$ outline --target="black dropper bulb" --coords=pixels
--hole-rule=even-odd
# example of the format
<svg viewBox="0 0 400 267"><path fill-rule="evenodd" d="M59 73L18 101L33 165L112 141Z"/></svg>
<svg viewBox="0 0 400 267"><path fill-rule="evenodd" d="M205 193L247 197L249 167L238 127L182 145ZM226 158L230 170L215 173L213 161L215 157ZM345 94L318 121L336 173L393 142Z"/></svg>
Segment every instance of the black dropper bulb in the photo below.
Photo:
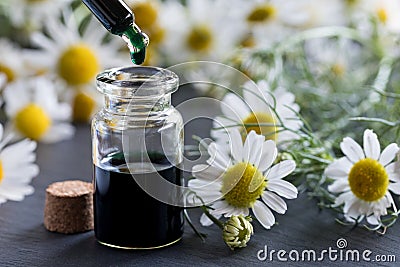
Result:
<svg viewBox="0 0 400 267"><path fill-rule="evenodd" d="M121 36L127 43L131 53L132 62L136 64L144 63L146 46L148 45L149 41L148 37L140 29L134 22L134 15L127 5L121 0L82 0L82 1L102 24L105 28L113 34Z"/></svg>

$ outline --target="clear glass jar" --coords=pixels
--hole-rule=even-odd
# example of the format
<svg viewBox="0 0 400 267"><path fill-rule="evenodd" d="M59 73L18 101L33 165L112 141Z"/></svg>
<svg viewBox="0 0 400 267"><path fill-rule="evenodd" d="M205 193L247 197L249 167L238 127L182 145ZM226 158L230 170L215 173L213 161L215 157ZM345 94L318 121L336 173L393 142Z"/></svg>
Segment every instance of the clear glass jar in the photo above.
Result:
<svg viewBox="0 0 400 267"><path fill-rule="evenodd" d="M183 231L183 215L181 207L168 204L176 192L165 192L164 182L178 186L182 185L182 172L180 166L183 159L183 123L181 115L171 104L171 94L177 90L179 82L177 75L168 70L151 67L127 67L108 70L97 76L97 88L104 96L104 107L97 113L92 122L92 137L95 193L94 198L94 212L95 234L98 241L103 244L121 248L136 248L141 249L161 247L175 243L181 238ZM157 192L163 192L161 198ZM162 199L164 197L171 198L168 200Z"/></svg>

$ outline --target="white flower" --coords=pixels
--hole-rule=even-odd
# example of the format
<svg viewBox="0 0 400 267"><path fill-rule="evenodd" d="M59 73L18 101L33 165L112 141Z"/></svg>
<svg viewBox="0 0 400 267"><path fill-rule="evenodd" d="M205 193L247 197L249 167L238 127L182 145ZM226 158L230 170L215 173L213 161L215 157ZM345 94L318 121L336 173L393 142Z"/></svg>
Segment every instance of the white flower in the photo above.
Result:
<svg viewBox="0 0 400 267"><path fill-rule="evenodd" d="M236 215L248 216L250 208L264 228L269 229L276 221L271 209L281 214L286 213L287 205L281 197L292 199L297 197L297 188L290 183L281 179L293 171L296 166L294 160L286 160L272 166L277 156L277 149L275 143L271 140L265 141L264 136L258 135L253 131L250 132L243 145L242 137L236 128L230 132L231 141L228 149L214 142L209 145L208 150L210 157L207 161L208 165L204 164L195 165L192 170L192 174L196 179L190 180L188 186L207 204L212 203L210 213L218 219L222 216L229 217ZM204 225L211 225L212 221L203 213L200 221Z"/></svg>
<svg viewBox="0 0 400 267"><path fill-rule="evenodd" d="M327 177L334 179L334 182L328 188L329 192L341 194L336 198L334 206L339 206L344 204L343 210L345 217L348 221L352 221L361 220L366 217L368 224L377 225L381 223L381 216L387 215L387 208L392 206L395 211L397 210L390 191L396 194L400 194L400 170L397 162L392 162L399 150L397 144L393 143L389 145L381 152L380 144L376 134L371 130L365 130L363 139L364 145L364 149L350 137L344 138L340 145L341 149L345 156L336 160L328 166L325 172Z"/></svg>
<svg viewBox="0 0 400 267"><path fill-rule="evenodd" d="M7 39L0 39L0 74L4 74L6 77L6 82L12 82L16 80L21 77L27 76L27 70L24 66L24 61L21 57L21 49Z"/></svg>
<svg viewBox="0 0 400 267"><path fill-rule="evenodd" d="M250 43L255 43L250 46L265 48L267 48L291 34L292 30L284 25L285 17L289 16L285 11L285 1L275 0L268 1L260 0L252 0L250 1L247 0L243 1L238 1L238 9L241 11L239 19L246 25L247 31L253 39ZM249 40L243 40L243 44L249 43ZM289 15L293 16L293 13Z"/></svg>
<svg viewBox="0 0 400 267"><path fill-rule="evenodd" d="M22 81L18 81L7 86L4 92L4 100L6 104L5 110L11 121L11 129L14 130L22 136L35 140L48 143L52 143L71 138L74 133L74 127L66 121L70 119L71 114L71 110L69 105L65 103L59 103L55 91L54 85L50 80L43 77L38 78L33 78Z"/></svg>
<svg viewBox="0 0 400 267"><path fill-rule="evenodd" d="M49 18L54 17L58 17L61 10L69 5L73 0L41 0L37 1L27 0L10 0L10 3L8 3L8 8L9 16L12 22L16 26L21 26L25 25L31 27L38 28L45 24Z"/></svg>
<svg viewBox="0 0 400 267"><path fill-rule="evenodd" d="M383 27L392 32L399 33L400 31L400 22L399 18L400 10L400 2L397 0L368 0L366 1L360 1L365 3L363 3L362 8L375 18Z"/></svg>
<svg viewBox="0 0 400 267"><path fill-rule="evenodd" d="M7 146L10 138L8 137L3 138L3 127L0 123L0 204L6 202L7 200L22 201L26 195L30 195L34 192L34 188L28 184L32 181L31 180L39 173L39 168L34 162L36 157L34 151L36 147L36 142L25 139L17 143Z"/></svg>
<svg viewBox="0 0 400 267"><path fill-rule="evenodd" d="M165 41L163 48L164 53L172 64L194 60L208 60L220 62L230 56L239 40L242 35L240 21L232 18L237 12L237 7L228 0L204 0L200 1L196 0L188 0L184 7L179 1L168 1L163 4L160 13L160 24L166 28Z"/></svg>
<svg viewBox="0 0 400 267"><path fill-rule="evenodd" d="M310 68L318 74L327 74L332 76L335 78L343 78L347 76L355 76L354 78L368 76L363 72L367 71L362 67L361 57L362 59L361 47L353 42L346 39L333 40L325 39L313 39L307 41L305 44L305 49Z"/></svg>
<svg viewBox="0 0 400 267"><path fill-rule="evenodd" d="M300 29L307 29L324 26L335 26L342 25L346 24L345 9L344 0L317 0L319 1L311 0L286 0L288 1L283 1L285 17L283 19L285 24L289 25L292 27Z"/></svg>
<svg viewBox="0 0 400 267"><path fill-rule="evenodd" d="M220 142L227 142L226 129L233 128L231 127L240 129L243 135L253 130L269 139L275 140L279 145L286 141L290 141L299 137L295 132L301 128L302 122L296 114L300 108L295 102L295 96L281 87L273 92L269 91L269 84L265 81L261 81L256 84L247 81L244 86L243 99L233 93L228 93L222 101L221 106L222 112L224 116L217 117L214 121L214 128L211 133L212 137L216 139ZM275 107L275 111L281 119L280 123L270 107ZM289 130L283 129L281 123Z"/></svg>
<svg viewBox="0 0 400 267"><path fill-rule="evenodd" d="M67 10L63 13L64 24L56 17L49 18L46 23L46 28L48 32L48 36L41 32L36 32L32 34L32 40L35 45L42 49L41 53L32 53L32 65L40 58L41 65L46 65L48 71L56 77L61 79L71 88L81 87L88 84L94 85L96 75L105 68L119 66L129 63L130 57L127 51L125 61L119 57L118 52L123 42L121 38L114 36L110 42L102 42L107 32L99 22L92 17L81 35L78 28L81 21L77 21L76 17Z"/></svg>

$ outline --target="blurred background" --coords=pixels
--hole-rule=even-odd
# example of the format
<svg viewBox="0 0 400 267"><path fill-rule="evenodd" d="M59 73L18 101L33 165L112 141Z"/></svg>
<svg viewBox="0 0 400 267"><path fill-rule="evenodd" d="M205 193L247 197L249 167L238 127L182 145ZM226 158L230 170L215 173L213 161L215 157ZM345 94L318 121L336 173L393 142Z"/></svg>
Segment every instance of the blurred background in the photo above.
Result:
<svg viewBox="0 0 400 267"><path fill-rule="evenodd" d="M243 72L255 81L267 81L272 91L281 86L294 94L301 109L300 113L320 138L336 142L345 135L359 136L366 127L375 128L389 142L398 141L399 129L398 120L400 81L398 71L400 20L400 2L395 0L176 0L125 0L135 15L136 24L151 38L144 64L165 67L191 61L210 61L227 64ZM128 50L122 39L107 32L80 1L66 0L0 0L0 78L2 117L7 123L6 128L37 141L56 142L72 137L74 132L71 122L88 123L92 115L101 105L102 98L95 88L95 75L107 68L131 64ZM218 74L212 68L192 68L185 75L214 81L235 79ZM199 93L219 98L226 94L223 90L204 85L197 88Z"/></svg>

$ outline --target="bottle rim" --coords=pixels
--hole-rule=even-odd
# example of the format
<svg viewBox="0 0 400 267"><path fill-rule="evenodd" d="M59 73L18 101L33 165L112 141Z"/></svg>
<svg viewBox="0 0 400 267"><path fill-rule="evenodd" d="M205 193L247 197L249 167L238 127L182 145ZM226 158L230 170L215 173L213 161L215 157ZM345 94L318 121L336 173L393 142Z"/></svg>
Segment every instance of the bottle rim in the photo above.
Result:
<svg viewBox="0 0 400 267"><path fill-rule="evenodd" d="M145 98L158 97L166 94L170 94L176 91L179 85L179 77L173 72L167 69L157 67L141 66L129 66L125 67L119 67L106 70L98 74L96 78L97 89L103 94L110 95L122 98Z"/></svg>

